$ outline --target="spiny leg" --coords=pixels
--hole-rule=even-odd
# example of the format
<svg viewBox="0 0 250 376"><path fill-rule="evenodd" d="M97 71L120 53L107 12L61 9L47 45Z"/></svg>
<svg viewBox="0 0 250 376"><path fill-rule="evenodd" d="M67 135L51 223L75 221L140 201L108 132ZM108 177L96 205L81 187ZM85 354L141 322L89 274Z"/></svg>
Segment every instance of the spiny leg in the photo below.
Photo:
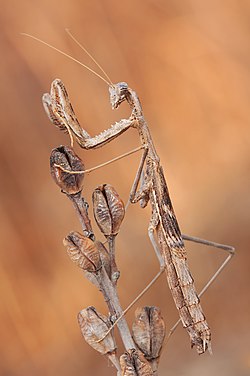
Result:
<svg viewBox="0 0 250 376"><path fill-rule="evenodd" d="M137 123L133 116L128 119L123 119L111 126L106 130L95 136L91 137L81 126L75 114L65 87L62 81L57 79L52 82L50 94L46 93L43 97L43 102L45 110L51 122L60 129L65 131L66 129L70 134L73 134L76 140L81 147L88 150L89 149L100 147L108 143L131 127L136 127Z"/></svg>

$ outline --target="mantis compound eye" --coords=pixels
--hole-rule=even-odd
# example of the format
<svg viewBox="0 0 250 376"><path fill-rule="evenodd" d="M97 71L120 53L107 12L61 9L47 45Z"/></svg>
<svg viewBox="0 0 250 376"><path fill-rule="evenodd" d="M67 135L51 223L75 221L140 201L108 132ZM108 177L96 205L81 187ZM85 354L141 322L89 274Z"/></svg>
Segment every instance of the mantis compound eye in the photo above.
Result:
<svg viewBox="0 0 250 376"><path fill-rule="evenodd" d="M118 107L126 98L127 93L128 91L128 87L127 83L123 82L122 82L109 86L110 97L110 101L112 108L113 109L118 108Z"/></svg>

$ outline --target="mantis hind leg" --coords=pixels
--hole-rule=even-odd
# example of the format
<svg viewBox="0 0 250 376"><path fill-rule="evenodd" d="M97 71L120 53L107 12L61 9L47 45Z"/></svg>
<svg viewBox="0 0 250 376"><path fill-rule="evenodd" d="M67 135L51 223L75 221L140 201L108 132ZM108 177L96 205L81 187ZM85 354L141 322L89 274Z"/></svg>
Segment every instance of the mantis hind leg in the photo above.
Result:
<svg viewBox="0 0 250 376"><path fill-rule="evenodd" d="M216 248L221 249L229 253L227 257L222 263L213 275L205 285L202 289L198 295L199 298L203 295L217 278L219 275L225 268L235 254L235 248L231 246L219 243L218 243L204 239L183 234L182 235L183 240L190 241L208 246L210 246ZM179 319L172 327L169 332L167 339L168 340L174 332L180 323L182 321Z"/></svg>
<svg viewBox="0 0 250 376"><path fill-rule="evenodd" d="M208 246L209 246L223 250L229 253L227 257L219 267L200 292L198 296L201 297L207 290L215 280L218 276L224 269L231 260L232 258L235 254L235 248L231 246L219 243L214 242L196 237L191 236L183 234L182 235L183 240L190 241Z"/></svg>

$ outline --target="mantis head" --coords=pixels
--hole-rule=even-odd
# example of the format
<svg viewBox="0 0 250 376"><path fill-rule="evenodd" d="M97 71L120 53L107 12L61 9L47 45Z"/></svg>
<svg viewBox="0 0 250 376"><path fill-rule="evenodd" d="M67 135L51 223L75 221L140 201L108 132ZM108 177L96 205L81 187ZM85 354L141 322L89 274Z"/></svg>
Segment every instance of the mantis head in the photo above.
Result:
<svg viewBox="0 0 250 376"><path fill-rule="evenodd" d="M119 82L121 83L114 84L109 86L110 97L110 101L112 108L113 109L118 108L121 103L125 100L126 100L128 92L128 87L127 83L123 82Z"/></svg>

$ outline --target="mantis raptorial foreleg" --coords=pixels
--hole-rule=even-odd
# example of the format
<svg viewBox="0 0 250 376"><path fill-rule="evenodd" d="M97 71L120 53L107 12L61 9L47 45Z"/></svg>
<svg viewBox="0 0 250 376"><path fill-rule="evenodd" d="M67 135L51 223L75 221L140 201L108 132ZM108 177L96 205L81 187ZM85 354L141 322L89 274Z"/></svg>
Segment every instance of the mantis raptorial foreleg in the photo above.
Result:
<svg viewBox="0 0 250 376"><path fill-rule="evenodd" d="M65 87L61 80L57 79L52 82L50 94L45 92L42 99L45 110L52 123L62 130L67 132L74 137L80 146L86 150L93 149L100 147L111 141L115 138L119 136L129 128L135 126L136 120L132 117L128 119L123 119L110 126L108 129L93 137L90 136L80 125L71 104Z"/></svg>

